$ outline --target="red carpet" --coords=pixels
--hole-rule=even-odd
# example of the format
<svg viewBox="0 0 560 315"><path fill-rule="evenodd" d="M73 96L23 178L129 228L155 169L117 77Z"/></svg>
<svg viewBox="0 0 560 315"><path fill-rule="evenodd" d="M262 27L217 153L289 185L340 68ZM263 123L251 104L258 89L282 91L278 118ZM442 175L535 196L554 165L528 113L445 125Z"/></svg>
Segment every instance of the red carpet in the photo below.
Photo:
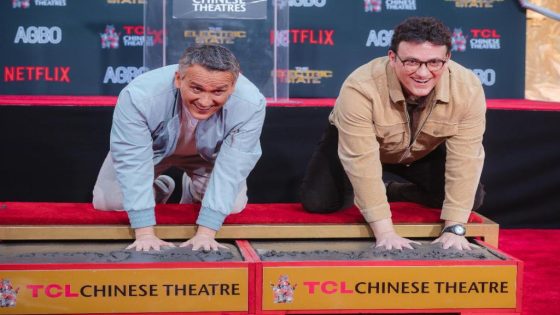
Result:
<svg viewBox="0 0 560 315"><path fill-rule="evenodd" d="M125 212L107 211L100 211L93 209L91 203L5 202L0 202L0 225L41 225L64 224L128 224L128 218ZM363 218L357 208L353 207L330 214L314 214L304 211L300 204L278 203L280 204L249 204L243 212L227 217L225 224L282 224L305 223L344 224L355 223L364 223ZM417 222L421 223L432 222L439 222L440 210L427 208L413 203L398 202L391 205L394 222ZM194 224L198 215L199 206L191 205L167 204L156 207L156 217L158 224ZM479 223L483 220L476 215L471 215L470 222Z"/></svg>
<svg viewBox="0 0 560 315"><path fill-rule="evenodd" d="M560 314L560 246L558 241L560 240L560 230L526 229L500 229L499 249L524 262L523 297L522 305L523 315L555 315Z"/></svg>
<svg viewBox="0 0 560 315"><path fill-rule="evenodd" d="M524 315L549 315L560 314L560 244L560 230L512 229L501 229L499 247L503 251L524 262L523 296L522 307ZM0 225L35 224L39 225L54 224L128 224L126 214L121 212L106 212L94 210L91 204L0 202ZM251 204L243 213L228 217L226 222L230 224L259 223L303 223L307 222L324 223L362 223L363 219L355 207L332 214L320 215L305 213L298 204ZM439 210L424 208L414 204L404 203L393 203L394 221L401 222L415 220L419 222L433 222L439 220ZM191 224L195 221L198 207L171 204L158 207L156 213L161 224ZM476 217L471 220L479 222L480 218Z"/></svg>

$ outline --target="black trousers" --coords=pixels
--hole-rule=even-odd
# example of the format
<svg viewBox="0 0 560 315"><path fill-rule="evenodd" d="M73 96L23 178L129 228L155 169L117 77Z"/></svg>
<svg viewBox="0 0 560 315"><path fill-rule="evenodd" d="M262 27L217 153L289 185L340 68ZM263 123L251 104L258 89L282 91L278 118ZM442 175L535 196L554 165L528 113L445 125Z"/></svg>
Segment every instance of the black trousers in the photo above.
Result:
<svg viewBox="0 0 560 315"><path fill-rule="evenodd" d="M332 212L352 206L354 197L351 184L343 168L337 153L338 147L338 131L336 127L329 124L317 146L311 158L302 181L300 196L303 207L309 212L324 213ZM402 178L406 182L387 181L387 196L389 201L405 201L418 203L433 208L441 208L445 197L445 165L446 151L445 144L441 144L433 151L423 158L407 165L401 164L382 164L384 174L393 174ZM479 183L475 197L473 210L477 209L482 205L485 193L483 185Z"/></svg>

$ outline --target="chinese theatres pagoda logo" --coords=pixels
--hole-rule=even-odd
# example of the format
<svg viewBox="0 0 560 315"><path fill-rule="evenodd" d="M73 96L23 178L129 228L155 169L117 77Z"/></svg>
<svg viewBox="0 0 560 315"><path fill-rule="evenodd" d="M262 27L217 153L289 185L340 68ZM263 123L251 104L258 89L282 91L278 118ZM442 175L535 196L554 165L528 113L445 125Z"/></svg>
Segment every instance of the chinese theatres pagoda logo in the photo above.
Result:
<svg viewBox="0 0 560 315"><path fill-rule="evenodd" d="M119 48L119 34L115 31L115 27L112 25L106 25L106 27L104 33L100 33L101 41L101 46L102 48L115 49Z"/></svg>
<svg viewBox="0 0 560 315"><path fill-rule="evenodd" d="M459 29L455 28L452 34L452 51L461 51L461 52L466 50L466 39L463 33L462 29Z"/></svg>
<svg viewBox="0 0 560 315"><path fill-rule="evenodd" d="M278 280L277 284L271 284L273 292L274 299L274 303L292 303L294 298L294 292L296 288L297 284L293 286L286 275L281 275Z"/></svg>
<svg viewBox="0 0 560 315"><path fill-rule="evenodd" d="M12 7L15 8L21 8L25 9L29 8L30 4L30 0L12 0Z"/></svg>
<svg viewBox="0 0 560 315"><path fill-rule="evenodd" d="M12 284L11 284L10 280L6 279L0 279L0 307L15 307L16 305L17 296L19 289L20 288L14 289Z"/></svg>
<svg viewBox="0 0 560 315"><path fill-rule="evenodd" d="M364 0L364 11L367 12L380 12L382 8L382 0Z"/></svg>

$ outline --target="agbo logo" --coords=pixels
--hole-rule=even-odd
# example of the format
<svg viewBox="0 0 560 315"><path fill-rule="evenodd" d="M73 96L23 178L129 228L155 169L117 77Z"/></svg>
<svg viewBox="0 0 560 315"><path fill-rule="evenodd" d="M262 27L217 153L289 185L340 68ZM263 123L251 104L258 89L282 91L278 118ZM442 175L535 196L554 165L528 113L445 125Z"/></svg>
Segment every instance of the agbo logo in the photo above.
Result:
<svg viewBox="0 0 560 315"><path fill-rule="evenodd" d="M495 84L496 80L496 73L494 69L472 69L472 70L479 79L484 86L492 86Z"/></svg>
<svg viewBox="0 0 560 315"><path fill-rule="evenodd" d="M324 7L326 4L327 0L289 0L289 6L292 7Z"/></svg>
<svg viewBox="0 0 560 315"><path fill-rule="evenodd" d="M27 44L59 44L62 40L62 31L60 27L56 26L51 27L41 26L30 26L26 28L19 26L14 39L14 43L17 44L21 42Z"/></svg>

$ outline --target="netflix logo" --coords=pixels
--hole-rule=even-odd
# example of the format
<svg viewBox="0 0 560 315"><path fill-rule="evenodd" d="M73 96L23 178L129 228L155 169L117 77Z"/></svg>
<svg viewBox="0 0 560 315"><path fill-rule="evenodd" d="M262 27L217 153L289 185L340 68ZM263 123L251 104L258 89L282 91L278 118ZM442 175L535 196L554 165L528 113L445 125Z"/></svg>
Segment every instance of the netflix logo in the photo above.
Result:
<svg viewBox="0 0 560 315"><path fill-rule="evenodd" d="M321 29L317 30L313 29L290 29L288 30L280 30L275 32L273 31L270 32L270 43L274 45L275 44L278 46L288 46L289 44L333 46L335 45L333 37L335 30L331 29Z"/></svg>
<svg viewBox="0 0 560 315"><path fill-rule="evenodd" d="M34 81L54 82L69 83L71 82L70 75L70 66L4 66L4 82L11 82Z"/></svg>

